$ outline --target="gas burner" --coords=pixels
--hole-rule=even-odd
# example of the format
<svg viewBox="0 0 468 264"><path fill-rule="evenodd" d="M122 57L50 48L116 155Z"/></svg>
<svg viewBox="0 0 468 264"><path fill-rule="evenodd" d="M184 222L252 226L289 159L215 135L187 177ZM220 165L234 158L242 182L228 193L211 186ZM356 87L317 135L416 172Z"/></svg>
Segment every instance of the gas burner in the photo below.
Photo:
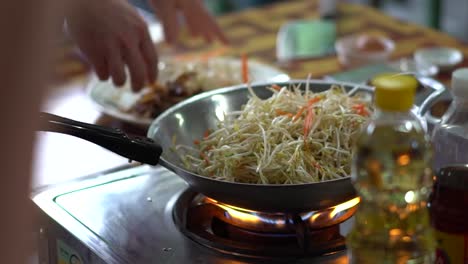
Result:
<svg viewBox="0 0 468 264"><path fill-rule="evenodd" d="M332 254L345 249L345 239L340 233L340 224L350 218L356 210L360 198L356 198L329 208L298 213L282 213L260 212L237 207L222 203L187 189L179 198L174 207L173 215L176 224L183 233L193 240L205 246L228 254L251 257L264 258L316 256Z"/></svg>

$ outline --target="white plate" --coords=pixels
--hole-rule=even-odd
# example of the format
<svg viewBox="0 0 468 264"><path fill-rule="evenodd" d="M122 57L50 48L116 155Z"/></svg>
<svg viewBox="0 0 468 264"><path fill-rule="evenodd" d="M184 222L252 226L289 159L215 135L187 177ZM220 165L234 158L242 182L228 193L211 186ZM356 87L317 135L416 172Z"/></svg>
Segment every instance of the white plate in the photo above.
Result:
<svg viewBox="0 0 468 264"><path fill-rule="evenodd" d="M414 55L415 62L422 62L432 64L437 66L442 71L447 71L453 69L457 65L463 61L463 54L458 50L453 48L443 47L439 47L435 48L425 48L417 50Z"/></svg>
<svg viewBox="0 0 468 264"><path fill-rule="evenodd" d="M144 118L134 114L124 111L130 108L138 99L143 92L136 93L132 93L129 81L122 87L117 88L111 81L99 81L97 77L93 77L88 86L88 94L90 98L100 109L103 113L123 121L134 124L144 126L150 125L153 120L152 118ZM259 82L283 82L290 79L288 75L281 71L271 66L270 66L252 60L248 62L250 79L252 83ZM210 59L209 63L218 66L230 68L240 69L236 72L241 73L241 60L232 58L222 57ZM159 79L163 83L171 77L164 76L164 69L160 69ZM164 67L164 63L160 63L160 68ZM185 61L179 63L191 64Z"/></svg>

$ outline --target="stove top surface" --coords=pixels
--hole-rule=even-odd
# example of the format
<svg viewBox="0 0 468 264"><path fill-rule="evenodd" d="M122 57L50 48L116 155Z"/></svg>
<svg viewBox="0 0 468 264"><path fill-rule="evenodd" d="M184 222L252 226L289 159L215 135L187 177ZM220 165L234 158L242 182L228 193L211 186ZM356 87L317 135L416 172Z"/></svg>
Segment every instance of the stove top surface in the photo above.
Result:
<svg viewBox="0 0 468 264"><path fill-rule="evenodd" d="M173 208L181 195L190 191L187 184L175 174L161 167L137 166L88 178L75 182L50 188L36 195L33 200L45 213L78 239L96 254L109 263L227 263L231 264L252 263L347 263L346 250L339 250L320 256L309 257L279 258L260 257L256 258L240 256L235 252L227 254L200 244L183 234L180 227L176 226L174 219ZM349 220L339 225L339 232L344 235L349 230L351 221Z"/></svg>

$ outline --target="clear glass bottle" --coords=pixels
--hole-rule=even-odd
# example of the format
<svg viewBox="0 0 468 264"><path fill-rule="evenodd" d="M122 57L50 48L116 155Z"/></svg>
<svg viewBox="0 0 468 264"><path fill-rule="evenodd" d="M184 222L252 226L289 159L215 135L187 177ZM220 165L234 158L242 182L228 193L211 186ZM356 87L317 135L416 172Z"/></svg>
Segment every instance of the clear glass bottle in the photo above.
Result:
<svg viewBox="0 0 468 264"><path fill-rule="evenodd" d="M452 87L451 92L453 96L453 100L449 108L442 118L441 122L434 128L433 133L432 140L434 147L434 165L433 167L436 173L440 168L454 164L468 164L468 68L463 68L455 71L452 75Z"/></svg>
<svg viewBox="0 0 468 264"><path fill-rule="evenodd" d="M431 168L432 154L430 142L420 121L410 110L413 104L415 92L418 84L414 77L407 75L384 74L375 78L372 83L375 87L375 102L376 110L370 122L357 140L357 151L353 163L352 178L353 184L361 198L361 202L355 216L355 223L347 239L347 243L350 254L350 263L433 263L435 245L427 207L427 201L432 185L432 177Z"/></svg>

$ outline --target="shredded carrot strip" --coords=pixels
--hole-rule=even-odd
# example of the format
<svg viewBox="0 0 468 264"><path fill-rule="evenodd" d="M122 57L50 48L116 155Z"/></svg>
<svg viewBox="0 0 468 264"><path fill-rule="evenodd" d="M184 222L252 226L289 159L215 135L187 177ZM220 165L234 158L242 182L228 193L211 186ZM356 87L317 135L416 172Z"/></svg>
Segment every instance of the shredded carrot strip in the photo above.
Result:
<svg viewBox="0 0 468 264"><path fill-rule="evenodd" d="M200 144L200 140L195 140L192 142L196 145L199 145Z"/></svg>
<svg viewBox="0 0 468 264"><path fill-rule="evenodd" d="M205 160L204 161L206 162L206 165L209 165L210 163L208 157L205 153L201 152L200 155L201 158Z"/></svg>
<svg viewBox="0 0 468 264"><path fill-rule="evenodd" d="M247 56L246 54L242 54L241 59L242 57L242 80L244 83L248 83L249 82L248 69L248 61Z"/></svg>
<svg viewBox="0 0 468 264"><path fill-rule="evenodd" d="M207 129L204 133L204 137L203 135L204 139L208 138L211 133L210 129Z"/></svg>
<svg viewBox="0 0 468 264"><path fill-rule="evenodd" d="M280 109L276 109L275 111L277 115L287 115L288 113Z"/></svg>
<svg viewBox="0 0 468 264"><path fill-rule="evenodd" d="M362 104L355 104L357 105L353 105L352 108L356 110L361 109L364 107Z"/></svg>
<svg viewBox="0 0 468 264"><path fill-rule="evenodd" d="M293 118L293 121L297 120L299 117L300 119L300 117L306 108L305 105L303 108L302 106Z"/></svg>
<svg viewBox="0 0 468 264"><path fill-rule="evenodd" d="M310 131L312 124L313 119L315 115L314 109L313 108L313 104L314 104L322 99L319 97L315 97L309 100L308 101L307 110L307 114L305 119L304 122L304 137L306 138L308 135Z"/></svg>
<svg viewBox="0 0 468 264"><path fill-rule="evenodd" d="M321 100L321 98L319 97L315 97L309 100L308 101L308 105L309 107L317 102Z"/></svg>
<svg viewBox="0 0 468 264"><path fill-rule="evenodd" d="M274 90L279 91L281 90L281 87L275 84L273 84L272 87Z"/></svg>
<svg viewBox="0 0 468 264"><path fill-rule="evenodd" d="M366 110L365 105L361 104L357 104L352 107L359 115L364 116L368 116L369 114L370 113Z"/></svg>
<svg viewBox="0 0 468 264"><path fill-rule="evenodd" d="M321 167L317 162L313 162L311 163L312 165L313 166L318 169L321 169Z"/></svg>
<svg viewBox="0 0 468 264"><path fill-rule="evenodd" d="M314 110L312 106L309 106L307 109L307 114L304 123L304 137L305 139L308 135L312 126L312 122L315 115Z"/></svg>
<svg viewBox="0 0 468 264"><path fill-rule="evenodd" d="M291 113L286 112L280 109L276 109L275 111L277 115L284 115L292 118L293 116L293 114Z"/></svg>
<svg viewBox="0 0 468 264"><path fill-rule="evenodd" d="M210 145L208 146L203 150L208 151L213 149L213 145Z"/></svg>

